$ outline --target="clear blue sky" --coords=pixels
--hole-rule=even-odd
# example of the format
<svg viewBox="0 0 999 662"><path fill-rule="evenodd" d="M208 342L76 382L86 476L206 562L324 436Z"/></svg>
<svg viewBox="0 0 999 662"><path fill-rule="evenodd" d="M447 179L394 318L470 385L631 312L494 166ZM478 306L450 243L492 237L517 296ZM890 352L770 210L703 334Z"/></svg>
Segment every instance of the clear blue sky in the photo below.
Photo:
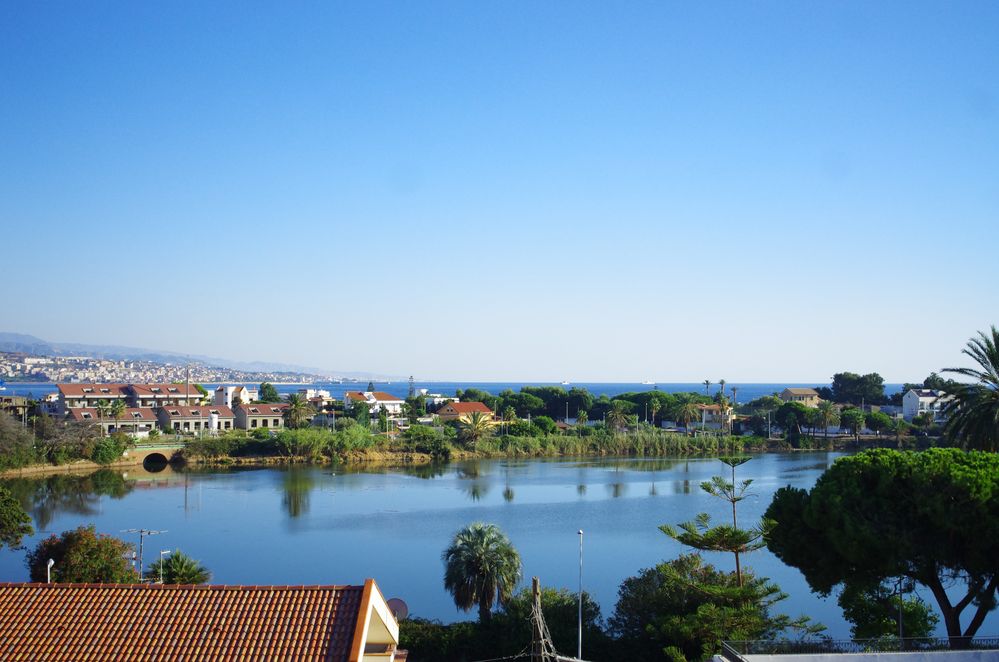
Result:
<svg viewBox="0 0 999 662"><path fill-rule="evenodd" d="M583 3L579 2L148 3L8 2L0 6L0 213L3 247L0 328L57 340L116 344L431 378L487 379L825 381L837 370L878 371L891 381L912 380L957 363L966 339L999 319L999 2L850 2Z"/></svg>

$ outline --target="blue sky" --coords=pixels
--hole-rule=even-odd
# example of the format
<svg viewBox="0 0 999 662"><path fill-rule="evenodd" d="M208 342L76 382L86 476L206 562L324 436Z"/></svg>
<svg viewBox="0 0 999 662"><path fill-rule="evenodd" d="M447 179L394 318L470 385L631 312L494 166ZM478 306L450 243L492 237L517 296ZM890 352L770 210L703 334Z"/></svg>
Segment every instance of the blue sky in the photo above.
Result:
<svg viewBox="0 0 999 662"><path fill-rule="evenodd" d="M999 15L996 2L421 3L8 3L0 6L0 214L6 287L0 288L0 328L54 340L123 344L202 354L433 378L516 380L824 381L839 370L878 371L891 381L914 380L956 363L966 339L999 319Z"/></svg>

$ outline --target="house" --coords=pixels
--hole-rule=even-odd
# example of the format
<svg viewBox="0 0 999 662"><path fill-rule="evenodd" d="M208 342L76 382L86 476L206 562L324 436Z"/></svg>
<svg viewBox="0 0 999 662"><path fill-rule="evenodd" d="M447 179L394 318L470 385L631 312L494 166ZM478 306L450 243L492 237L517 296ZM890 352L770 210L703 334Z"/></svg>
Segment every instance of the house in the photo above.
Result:
<svg viewBox="0 0 999 662"><path fill-rule="evenodd" d="M493 411L483 403L479 402L461 402L451 401L443 404L436 412L442 422L458 420L467 421L472 414L477 412L484 415L491 420L495 417Z"/></svg>
<svg viewBox="0 0 999 662"><path fill-rule="evenodd" d="M213 404L220 406L233 407L234 403L247 404L251 403L259 399L258 390L242 385L224 386L220 385L215 390L213 397Z"/></svg>
<svg viewBox="0 0 999 662"><path fill-rule="evenodd" d="M349 410L357 403L367 403L372 414L374 414L381 409L385 410L388 415L401 415L403 406L406 401L390 394L383 392L361 392L357 391L355 392L346 392L344 398L344 403L345 409Z"/></svg>
<svg viewBox="0 0 999 662"><path fill-rule="evenodd" d="M284 417L289 405L284 403L275 403L273 404L247 404L239 405L234 409L235 423L236 428L248 430L261 428L270 429L278 429L283 428L285 424Z"/></svg>
<svg viewBox="0 0 999 662"><path fill-rule="evenodd" d="M133 659L170 661L189 660L295 660L301 662L394 662L405 659L405 651L398 651L399 625L373 579L360 586L239 586L209 585L0 583L0 659L40 662L66 662L84 659L99 662Z"/></svg>
<svg viewBox="0 0 999 662"><path fill-rule="evenodd" d="M126 433L139 434L147 433L156 428L157 420L155 412L149 408L141 408L129 407L125 409L117 420L108 412L101 413L97 408L75 408L68 410L66 420L78 423L92 423L100 426L103 434L110 434L119 430Z"/></svg>
<svg viewBox="0 0 999 662"><path fill-rule="evenodd" d="M725 406L723 411L721 404L698 404L697 407L701 414L701 426L704 428L712 428L716 429L731 428L734 418L734 409L730 406Z"/></svg>
<svg viewBox="0 0 999 662"><path fill-rule="evenodd" d="M789 387L784 389L779 395L780 399L785 402L798 402L808 407L817 407L820 401L819 393L814 388L793 388Z"/></svg>
<svg viewBox="0 0 999 662"><path fill-rule="evenodd" d="M953 396L946 395L943 391L928 389L910 389L903 396L902 414L904 419L908 421L924 413L932 413L934 421L941 420L943 409Z"/></svg>
<svg viewBox="0 0 999 662"><path fill-rule="evenodd" d="M197 406L164 406L159 409L157 415L160 425L164 431L177 433L192 432L199 433L205 431L213 434L232 430L235 426L235 414L229 407L222 405L199 405Z"/></svg>

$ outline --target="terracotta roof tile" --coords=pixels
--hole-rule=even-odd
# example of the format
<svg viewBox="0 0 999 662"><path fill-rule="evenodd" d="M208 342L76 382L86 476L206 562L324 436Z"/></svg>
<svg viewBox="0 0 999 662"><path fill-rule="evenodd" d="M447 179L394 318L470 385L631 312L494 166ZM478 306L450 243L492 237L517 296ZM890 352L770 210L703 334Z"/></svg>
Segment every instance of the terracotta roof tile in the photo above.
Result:
<svg viewBox="0 0 999 662"><path fill-rule="evenodd" d="M480 402L451 402L444 406L453 408L458 414L468 414L476 412L487 414L493 414L492 410L486 405Z"/></svg>
<svg viewBox="0 0 999 662"><path fill-rule="evenodd" d="M96 398L108 398L106 399L129 397L128 385L117 383L65 383L61 384L56 384L58 390L64 397L81 398L79 397Z"/></svg>
<svg viewBox="0 0 999 662"><path fill-rule="evenodd" d="M213 413L217 414L220 418L233 418L234 414L230 408L226 406L213 405L195 406L176 406L164 405L161 410L167 418L207 418Z"/></svg>
<svg viewBox="0 0 999 662"><path fill-rule="evenodd" d="M283 415L290 406L286 403L272 403L262 404L259 403L255 404L242 404L237 406L237 409L244 410L249 416L264 416Z"/></svg>
<svg viewBox="0 0 999 662"><path fill-rule="evenodd" d="M131 421L140 421L155 422L157 419L153 408L126 408L118 421L122 423L127 423ZM98 412L96 408L72 408L67 410L68 418L74 421L99 422L102 417ZM105 413L102 418L106 422L112 422L115 420L113 415L109 413Z"/></svg>
<svg viewBox="0 0 999 662"><path fill-rule="evenodd" d="M369 393L376 401L383 402L401 402L405 401L401 398L388 393L375 391ZM365 396L366 392L361 392L346 392L344 396L351 399L351 400L363 402L367 400Z"/></svg>
<svg viewBox="0 0 999 662"><path fill-rule="evenodd" d="M190 586L71 584L7 584L0 584L0 660L64 661L172 660L201 661L225 659L256 660L327 660L337 662L348 660L358 619L363 586Z"/></svg>

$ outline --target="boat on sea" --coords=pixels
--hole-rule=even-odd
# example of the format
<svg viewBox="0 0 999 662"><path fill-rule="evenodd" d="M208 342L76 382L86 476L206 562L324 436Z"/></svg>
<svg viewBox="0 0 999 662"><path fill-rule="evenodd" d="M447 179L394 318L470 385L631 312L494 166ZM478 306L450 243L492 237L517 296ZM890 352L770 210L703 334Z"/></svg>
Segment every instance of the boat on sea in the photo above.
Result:
<svg viewBox="0 0 999 662"><path fill-rule="evenodd" d="M560 381L561 385L570 385L570 382L568 381Z"/></svg>
<svg viewBox="0 0 999 662"><path fill-rule="evenodd" d="M647 380L640 383L643 385L655 385L656 383L657 382Z"/></svg>

